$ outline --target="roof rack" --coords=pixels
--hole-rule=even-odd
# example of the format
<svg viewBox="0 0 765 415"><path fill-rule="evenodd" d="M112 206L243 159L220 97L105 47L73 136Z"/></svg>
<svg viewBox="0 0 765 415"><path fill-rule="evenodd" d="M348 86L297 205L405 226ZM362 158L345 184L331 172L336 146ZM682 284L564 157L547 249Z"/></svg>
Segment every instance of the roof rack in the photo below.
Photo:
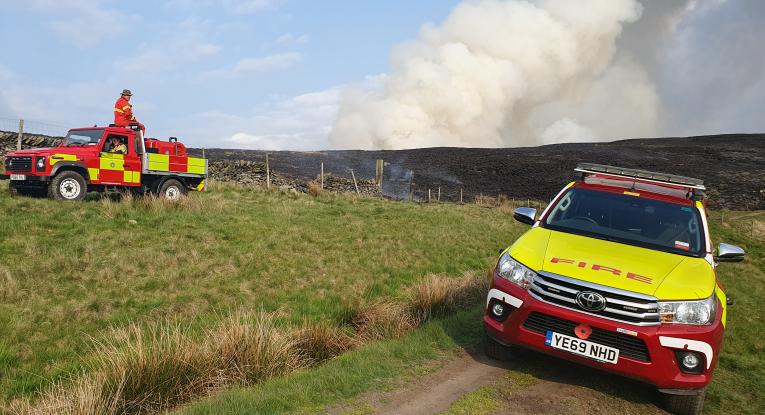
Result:
<svg viewBox="0 0 765 415"><path fill-rule="evenodd" d="M682 176L664 173L652 172L644 170L624 168L590 163L579 163L575 169L575 171L587 174L604 174L638 179L646 181L671 184L692 189L702 190L706 190L703 180Z"/></svg>

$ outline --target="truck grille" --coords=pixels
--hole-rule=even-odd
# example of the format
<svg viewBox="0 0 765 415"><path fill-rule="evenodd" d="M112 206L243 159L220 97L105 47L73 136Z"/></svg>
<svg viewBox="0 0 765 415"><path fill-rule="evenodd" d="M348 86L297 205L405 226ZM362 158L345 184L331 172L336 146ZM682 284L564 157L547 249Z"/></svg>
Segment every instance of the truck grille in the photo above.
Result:
<svg viewBox="0 0 765 415"><path fill-rule="evenodd" d="M552 304L580 312L626 323L642 326L659 325L658 301L655 297L595 284L546 272L541 272L534 278L529 292L536 299ZM579 292L594 292L603 296L607 302L604 309L600 311L590 311L585 309L578 304L576 299Z"/></svg>
<svg viewBox="0 0 765 415"><path fill-rule="evenodd" d="M620 357L625 357L645 362L651 362L648 350L644 342L639 338L633 336L592 327L592 332L590 336L587 340L603 345L619 349ZM524 328L544 335L549 330L558 333L570 336L575 336L575 329L579 324L569 320L552 316L537 312L532 312L527 318L523 325Z"/></svg>
<svg viewBox="0 0 765 415"><path fill-rule="evenodd" d="M7 170L17 172L28 172L32 171L32 157L10 157L6 158L5 166Z"/></svg>

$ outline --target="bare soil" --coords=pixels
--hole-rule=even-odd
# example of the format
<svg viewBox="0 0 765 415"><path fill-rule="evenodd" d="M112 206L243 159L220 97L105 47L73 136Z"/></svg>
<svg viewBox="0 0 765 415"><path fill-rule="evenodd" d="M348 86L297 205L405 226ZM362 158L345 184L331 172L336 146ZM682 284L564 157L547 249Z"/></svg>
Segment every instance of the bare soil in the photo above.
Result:
<svg viewBox="0 0 765 415"><path fill-rule="evenodd" d="M659 394L648 385L555 358L528 351L512 362L498 362L487 357L480 351L470 349L462 352L455 358L443 364L439 369L421 377L410 379L391 392L370 392L353 404L355 408L364 408L365 413L392 415L437 414L448 410L454 403L467 394L483 387L495 388L499 409L491 412L498 414L577 414L608 413L646 415L667 413L659 407ZM342 414L355 412L347 406L330 409L329 414Z"/></svg>

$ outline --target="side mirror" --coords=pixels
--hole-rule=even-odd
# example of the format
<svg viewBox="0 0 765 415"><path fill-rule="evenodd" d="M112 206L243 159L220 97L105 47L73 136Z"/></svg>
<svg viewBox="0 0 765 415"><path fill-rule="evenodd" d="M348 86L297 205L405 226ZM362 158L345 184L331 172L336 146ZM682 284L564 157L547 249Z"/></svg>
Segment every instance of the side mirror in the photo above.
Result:
<svg viewBox="0 0 765 415"><path fill-rule="evenodd" d="M517 208L514 212L514 219L522 223L530 225L534 224L536 220L536 209L525 207Z"/></svg>
<svg viewBox="0 0 765 415"><path fill-rule="evenodd" d="M738 262L743 261L745 255L745 251L741 248L737 246L724 243L720 243L718 246L716 255L714 256L714 260L718 262Z"/></svg>

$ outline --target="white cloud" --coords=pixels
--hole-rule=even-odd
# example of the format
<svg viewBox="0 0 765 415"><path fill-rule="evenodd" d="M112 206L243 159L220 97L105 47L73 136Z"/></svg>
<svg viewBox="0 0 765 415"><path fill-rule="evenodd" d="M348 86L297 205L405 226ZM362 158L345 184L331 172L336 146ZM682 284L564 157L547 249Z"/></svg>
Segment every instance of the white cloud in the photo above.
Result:
<svg viewBox="0 0 765 415"><path fill-rule="evenodd" d="M188 120L184 119L178 120L174 123L189 129L180 132L182 137L193 138L187 142L194 146L273 150L314 150L327 149L329 145L327 139L330 128L336 116L340 88L336 87L322 91L304 94L288 99L274 102L250 115L237 115L216 111L212 111L191 115Z"/></svg>
<svg viewBox="0 0 765 415"><path fill-rule="evenodd" d="M297 36L290 33L288 33L278 37L276 40L277 43L282 44L306 44L309 40L309 35L305 34Z"/></svg>
<svg viewBox="0 0 765 415"><path fill-rule="evenodd" d="M224 47L207 41L205 34L187 28L182 24L179 31L167 39L154 44L145 44L139 47L139 51L127 58L119 60L115 65L119 71L135 74L147 74L168 72L180 67L204 61L218 54Z"/></svg>
<svg viewBox="0 0 765 415"><path fill-rule="evenodd" d="M239 15L255 13L278 8L285 0L172 0L166 4L167 8L188 10L213 7L220 8L231 14L235 14Z"/></svg>
<svg viewBox="0 0 765 415"><path fill-rule="evenodd" d="M288 69L302 61L302 55L297 52L289 52L262 57L258 57L244 58L240 60L231 68L224 68L205 73L204 76L208 77L235 78L242 75L256 73L264 73Z"/></svg>
<svg viewBox="0 0 765 415"><path fill-rule="evenodd" d="M55 15L49 26L57 35L81 48L87 48L92 47L108 39L120 36L127 32L128 28L136 24L140 19L138 15L127 14L117 10L103 8L100 0L31 0L29 1L15 1L20 5L37 12Z"/></svg>
<svg viewBox="0 0 765 415"><path fill-rule="evenodd" d="M239 61L234 68L234 73L239 74L255 72L266 72L290 68L302 60L302 54L295 52L291 52L257 58L246 58Z"/></svg>

